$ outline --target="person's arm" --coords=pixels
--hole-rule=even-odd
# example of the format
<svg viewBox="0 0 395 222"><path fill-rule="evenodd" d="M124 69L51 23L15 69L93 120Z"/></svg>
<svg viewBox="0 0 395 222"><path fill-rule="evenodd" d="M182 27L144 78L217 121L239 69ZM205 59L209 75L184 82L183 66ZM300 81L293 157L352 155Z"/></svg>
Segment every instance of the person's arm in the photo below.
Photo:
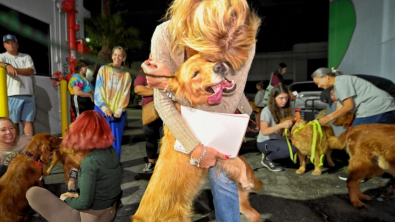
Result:
<svg viewBox="0 0 395 222"><path fill-rule="evenodd" d="M83 92L79 86L73 86L72 88L75 95L82 97L87 97L91 98L92 102L93 100L93 95L92 93L84 92Z"/></svg>
<svg viewBox="0 0 395 222"><path fill-rule="evenodd" d="M260 123L260 127L262 135L266 136L274 133L279 130L284 128L288 128L292 126L292 120L288 120L276 125L275 125L271 127L270 128L268 122L264 121L261 121Z"/></svg>
<svg viewBox="0 0 395 222"><path fill-rule="evenodd" d="M354 109L354 103L352 98L351 97L344 100L343 101L343 105L338 104L336 109L337 110L333 112L324 117L320 118L319 121L321 125L328 123L333 120L336 119Z"/></svg>
<svg viewBox="0 0 395 222"><path fill-rule="evenodd" d="M101 67L98 73L96 80L94 98L94 102L96 106L100 108L103 113L108 117L112 117L112 113L110 109L109 109L105 100L105 93L104 72L104 67L105 66Z"/></svg>
<svg viewBox="0 0 395 222"><path fill-rule="evenodd" d="M90 159L85 159L85 157L81 166L79 174L78 183L79 188L80 192L78 197L76 198L69 197L64 200L72 208L77 210L81 210L90 209L93 204L94 199L96 190L97 176L96 168L97 166L95 162Z"/></svg>
<svg viewBox="0 0 395 222"><path fill-rule="evenodd" d="M124 75L126 75L126 77L124 83L123 91L119 93L122 93L120 100L118 103L118 107L114 114L114 117L119 118L126 109L127 105L128 106L130 99L131 81L132 83L130 75L127 71Z"/></svg>

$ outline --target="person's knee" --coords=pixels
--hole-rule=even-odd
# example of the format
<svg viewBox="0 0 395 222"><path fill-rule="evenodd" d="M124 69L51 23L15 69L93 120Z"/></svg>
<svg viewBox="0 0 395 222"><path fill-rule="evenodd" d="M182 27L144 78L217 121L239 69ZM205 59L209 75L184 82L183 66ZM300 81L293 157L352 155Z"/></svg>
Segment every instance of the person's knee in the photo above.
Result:
<svg viewBox="0 0 395 222"><path fill-rule="evenodd" d="M40 194L40 188L38 187L32 186L34 187L29 188L27 192L26 193L26 198L28 201L30 206L33 206L31 205L35 203L32 200L38 199L36 198L40 196L39 192Z"/></svg>

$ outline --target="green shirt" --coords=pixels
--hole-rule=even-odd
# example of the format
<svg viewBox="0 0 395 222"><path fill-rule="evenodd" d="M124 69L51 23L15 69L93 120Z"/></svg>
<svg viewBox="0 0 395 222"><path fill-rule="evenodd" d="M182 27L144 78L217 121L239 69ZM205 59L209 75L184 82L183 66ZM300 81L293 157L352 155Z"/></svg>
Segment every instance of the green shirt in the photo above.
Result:
<svg viewBox="0 0 395 222"><path fill-rule="evenodd" d="M66 198L65 202L75 209L80 210L89 209L98 210L105 209L112 206L116 202L119 200L121 192L121 169L116 150L112 147L104 149L97 149L90 151L88 155L83 159L79 171L78 179L79 193L79 198Z"/></svg>

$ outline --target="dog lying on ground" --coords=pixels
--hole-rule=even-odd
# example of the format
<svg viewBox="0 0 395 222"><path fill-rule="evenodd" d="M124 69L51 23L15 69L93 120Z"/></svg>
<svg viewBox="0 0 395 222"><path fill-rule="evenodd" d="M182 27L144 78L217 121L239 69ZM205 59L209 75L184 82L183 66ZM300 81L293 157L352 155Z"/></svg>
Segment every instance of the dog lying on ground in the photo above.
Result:
<svg viewBox="0 0 395 222"><path fill-rule="evenodd" d="M1 222L25 222L29 221L30 217L28 213L28 203L26 197L25 197L27 190L33 186L43 186L42 176L46 174L46 164L50 161L50 152L60 147L61 139L57 137L54 137L46 133L42 133L34 136L27 146L22 152L12 159L5 174L0 179L0 214Z"/></svg>
<svg viewBox="0 0 395 222"><path fill-rule="evenodd" d="M174 150L175 138L166 126L164 128L164 135L161 142L160 154L153 173L139 207L132 219L135 222L146 222L161 221L182 222L189 221L192 214L192 209L193 201L198 194L201 187L207 177L208 170L200 168L190 164L190 156ZM207 103L219 103L222 97L222 92L233 92L235 85L224 78L227 73L233 71L224 63L210 63L200 58L200 55L195 55L186 61L180 68L173 79L170 80L170 86L175 95L186 97L192 105ZM260 221L260 214L251 207L248 200L249 191L244 189L252 188L257 191L262 187L263 183L256 178L251 168L243 158L236 158L225 160L217 160L217 164L221 170L226 172L229 178L239 183L238 189L240 195L239 200L241 211L251 221ZM179 110L181 105L175 103Z"/></svg>
<svg viewBox="0 0 395 222"><path fill-rule="evenodd" d="M291 131L288 135L297 149L297 155L300 162L300 168L295 172L298 174L303 174L306 169L306 155L311 157L312 153L312 145L314 141L313 136L315 126L313 122L309 123L301 118L300 120L296 121L292 127ZM329 137L334 136L334 132L330 124L320 125L322 132L322 140L318 128L316 128L316 137L314 149L314 162L315 168L312 174L315 175L321 175L322 171L322 165L320 165L322 160L320 156L325 155L329 166L333 167L335 165L331 158L331 154L332 150L327 141ZM283 121L291 119L294 120L294 117L290 117L282 120Z"/></svg>
<svg viewBox="0 0 395 222"><path fill-rule="evenodd" d="M363 124L351 127L350 127L338 137L330 137L329 142L331 147L335 147L339 149L346 149L350 157L349 162L347 184L351 204L355 207L362 207L366 205L360 200L371 200L369 196L363 194L360 189L360 181L366 178L371 178L383 174L385 170L395 176L395 147L394 143L395 139L395 125L391 124Z"/></svg>

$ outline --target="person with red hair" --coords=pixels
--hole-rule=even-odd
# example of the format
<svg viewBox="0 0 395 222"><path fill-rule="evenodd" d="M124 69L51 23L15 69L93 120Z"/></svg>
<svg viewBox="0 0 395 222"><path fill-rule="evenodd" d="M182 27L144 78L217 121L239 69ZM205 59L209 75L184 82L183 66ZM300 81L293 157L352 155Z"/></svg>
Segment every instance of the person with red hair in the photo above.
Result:
<svg viewBox="0 0 395 222"><path fill-rule="evenodd" d="M121 196L121 169L116 150L111 146L114 140L110 127L104 117L96 111L85 111L76 120L73 126L66 135L63 140L63 146L69 147L75 151L90 151L83 159L80 166L78 176L78 184L79 188L77 193L66 192L62 194L59 198L48 190L37 186L31 188L26 192L26 197L31 207L38 213L50 222L63 222L67 217L67 221L96 222L105 222L112 221L116 215L116 204Z"/></svg>

